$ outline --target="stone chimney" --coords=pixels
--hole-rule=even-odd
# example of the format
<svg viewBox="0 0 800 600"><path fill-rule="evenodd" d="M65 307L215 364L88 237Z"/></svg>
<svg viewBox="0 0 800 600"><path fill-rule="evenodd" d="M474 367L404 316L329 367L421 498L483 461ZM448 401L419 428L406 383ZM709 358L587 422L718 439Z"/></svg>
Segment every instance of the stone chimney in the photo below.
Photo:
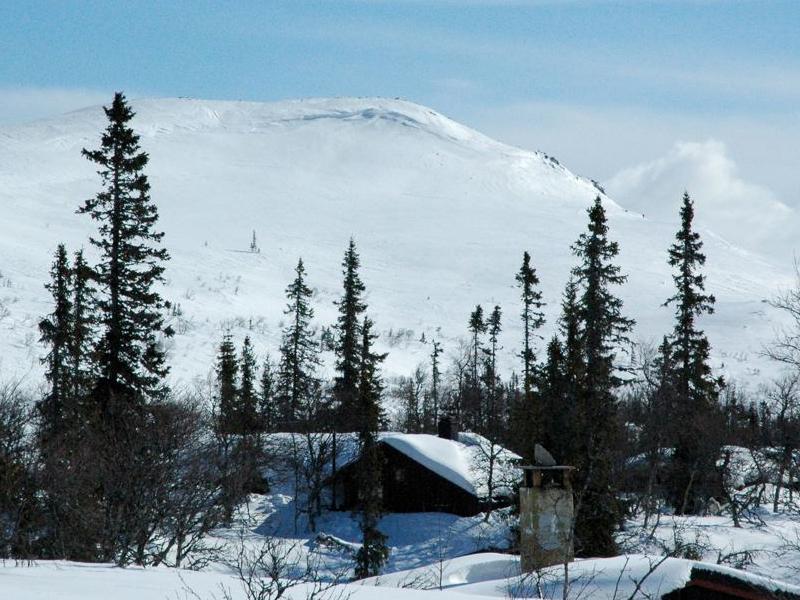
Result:
<svg viewBox="0 0 800 600"><path fill-rule="evenodd" d="M573 498L570 477L573 467L532 465L522 467L524 474L524 480L520 490L520 556L522 572L530 572L549 566L573 560L573 525L574 515Z"/></svg>
<svg viewBox="0 0 800 600"><path fill-rule="evenodd" d="M458 427L457 420L451 416L443 416L438 423L438 436L443 439L458 441Z"/></svg>

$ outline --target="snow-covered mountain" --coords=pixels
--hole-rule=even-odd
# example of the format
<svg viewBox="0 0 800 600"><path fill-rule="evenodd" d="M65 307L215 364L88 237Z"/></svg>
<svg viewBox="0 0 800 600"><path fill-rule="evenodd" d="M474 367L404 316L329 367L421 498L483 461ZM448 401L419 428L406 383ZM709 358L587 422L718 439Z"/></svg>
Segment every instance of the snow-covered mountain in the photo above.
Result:
<svg viewBox="0 0 800 600"><path fill-rule="evenodd" d="M134 101L134 124L151 159L148 171L170 254L166 295L180 306L179 334L170 341L174 380L187 382L208 372L223 328L231 326L238 338L250 333L259 352L276 352L286 288L299 255L305 260L319 325L332 324L340 285L340 262L349 237L355 236L361 255L369 305L389 355L387 371L406 374L431 351L419 338L441 338L447 351L455 351L470 312L476 303L503 307L505 366L511 370L520 335L518 293L513 281L524 249L531 251L548 304L548 335L558 314L560 294L574 260L569 247L585 227L587 204L600 192L608 210L612 237L621 243L621 263L630 280L622 291L626 313L638 320L635 339L656 341L671 328L672 310L661 306L673 289L665 254L678 224L651 220L620 207L589 180L575 175L547 155L506 146L424 107L400 100L346 98L290 101L270 104L172 99ZM98 106L53 119L0 129L0 297L7 311L0 314L0 377L7 378L28 374L32 383L40 369L37 320L51 308L44 285L56 243L63 241L73 250L83 245L94 228L88 217L74 214L77 206L100 188L93 166L79 155L82 147L96 148L106 119ZM779 286L790 284L788 273L706 231L708 288L718 299L716 314L703 320L713 345L715 362L742 380L770 369L758 352L771 337L776 317L764 302ZM247 252L254 230L261 253Z"/></svg>

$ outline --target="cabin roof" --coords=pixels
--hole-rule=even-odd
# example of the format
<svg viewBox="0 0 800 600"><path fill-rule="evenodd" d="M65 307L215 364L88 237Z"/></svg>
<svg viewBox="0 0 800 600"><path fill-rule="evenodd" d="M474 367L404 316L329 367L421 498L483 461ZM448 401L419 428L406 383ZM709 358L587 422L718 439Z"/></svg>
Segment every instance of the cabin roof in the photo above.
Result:
<svg viewBox="0 0 800 600"><path fill-rule="evenodd" d="M697 563L691 570L690 579L686 587L697 587L701 589L723 594L732 598L740 598L744 600L754 600L764 598L779 598L783 600L800 600L800 587L795 585L764 577L728 567L703 563Z"/></svg>
<svg viewBox="0 0 800 600"><path fill-rule="evenodd" d="M519 463L522 457L477 434L466 432L461 432L457 441L443 438L429 434L410 434L394 432L381 432L379 436L379 442L390 447L476 497L481 498L488 496L486 473L489 456L494 458L494 496L511 496L513 484L520 479ZM357 446L351 446L352 451L347 457L340 454L341 466L345 467L358 459Z"/></svg>

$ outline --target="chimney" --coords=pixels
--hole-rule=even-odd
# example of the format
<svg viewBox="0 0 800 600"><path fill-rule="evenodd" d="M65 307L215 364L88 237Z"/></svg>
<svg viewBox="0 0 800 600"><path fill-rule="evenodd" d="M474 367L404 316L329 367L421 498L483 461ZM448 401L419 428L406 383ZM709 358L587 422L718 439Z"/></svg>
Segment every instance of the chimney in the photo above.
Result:
<svg viewBox="0 0 800 600"><path fill-rule="evenodd" d="M450 416L443 416L438 423L438 436L443 439L458 441L458 428L456 420Z"/></svg>
<svg viewBox="0 0 800 600"><path fill-rule="evenodd" d="M547 466L534 465L522 467L524 474L524 480L520 488L520 556L522 572L531 572L545 567L570 561L573 557L573 530L574 510L570 474L574 467L564 466Z"/></svg>

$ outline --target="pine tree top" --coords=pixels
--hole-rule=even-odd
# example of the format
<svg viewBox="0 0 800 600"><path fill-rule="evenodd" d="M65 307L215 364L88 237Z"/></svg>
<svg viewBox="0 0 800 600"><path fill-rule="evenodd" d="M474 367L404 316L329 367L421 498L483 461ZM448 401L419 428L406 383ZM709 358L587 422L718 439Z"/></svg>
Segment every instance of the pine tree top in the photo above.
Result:
<svg viewBox="0 0 800 600"><path fill-rule="evenodd" d="M673 276L677 292L665 302L665 306L675 303L679 319L685 320L690 317L689 312L696 316L705 313L712 314L714 310L713 306L715 302L714 296L704 294L705 286L705 276L698 272L700 267L706 263L706 256L702 252L703 243L700 238L700 234L693 230L694 204L688 193L684 192L680 213L681 219L681 226L675 236L675 241L669 249L668 265L678 268Z"/></svg>
<svg viewBox="0 0 800 600"><path fill-rule="evenodd" d="M493 341L496 341L502 329L501 323L502 315L502 311L500 306L496 304L485 324L486 329Z"/></svg>
<svg viewBox="0 0 800 600"><path fill-rule="evenodd" d="M578 283L590 285L595 281L602 279L605 283L616 284L622 284L627 280L627 276L622 274L620 267L607 261L616 257L619 253L619 243L608 238L608 226L606 214L599 196L597 196L587 211L589 216L588 231L580 235L578 240L572 247L573 254L583 259L583 263L579 265L572 272Z"/></svg>
<svg viewBox="0 0 800 600"><path fill-rule="evenodd" d="M302 258L300 258L295 268L295 278L287 287L285 292L287 297L290 301L283 313L288 314L295 312L297 302L304 301L312 296L312 291L305 282L306 272ZM309 317L313 316L313 310L310 306L306 309Z"/></svg>
<svg viewBox="0 0 800 600"><path fill-rule="evenodd" d="M481 305L476 305L476 307L469 317L469 330L475 335L486 332L486 324L483 317L484 313Z"/></svg>
<svg viewBox="0 0 800 600"><path fill-rule="evenodd" d="M243 376L246 371L251 378L255 370L256 360L252 344L249 336L245 336L242 347L241 354L241 365Z"/></svg>
<svg viewBox="0 0 800 600"><path fill-rule="evenodd" d="M573 253L581 259L581 263L574 268L572 274L576 285L583 287L583 294L578 305L582 320L586 326L587 336L600 335L618 343L626 340L625 334L633 327L636 321L621 316L622 300L611 293L610 286L624 284L627 280L627 275L622 274L620 267L610 261L619 254L619 244L609 239L607 219L600 197L598 195L587 211L589 216L588 231L582 234L573 246ZM604 331L597 330L598 326ZM568 286L568 293L572 293Z"/></svg>
<svg viewBox="0 0 800 600"><path fill-rule="evenodd" d="M51 279L45 286L52 296L54 303L54 309L52 313L39 321L39 328L42 342L50 345L52 349L48 355L40 360L47 365L53 352L59 353L66 345L71 337L72 320L72 302L71 295L73 278L69 263L67 252L64 244L59 244L56 250L54 260L50 271Z"/></svg>
<svg viewBox="0 0 800 600"><path fill-rule="evenodd" d="M366 309L366 304L362 298L365 288L359 273L360 259L356 249L355 240L351 238L342 262L343 288L342 297L334 303L338 308L339 314L335 327L337 334L335 346L337 357L337 386L343 394L348 394L354 392L357 363L360 343L361 316Z"/></svg>
<svg viewBox="0 0 800 600"><path fill-rule="evenodd" d="M573 305L573 291L569 284L565 298L565 333L570 336L579 335L568 341L566 350L572 359L577 358L578 345L588 374L587 382L599 393L607 396L612 388L622 383L615 373L615 352L629 342L628 334L635 324L634 320L622 315L623 301L613 292L613 286L622 285L628 278L613 261L619 251L618 244L608 238L608 223L599 195L587 211L589 216L588 231L582 234L573 246L573 253L581 260L573 270L572 276L581 293L579 300Z"/></svg>
<svg viewBox="0 0 800 600"><path fill-rule="evenodd" d="M233 340L233 335L229 332L225 332L218 349L217 360L218 369L229 369L234 372L238 372L238 365L236 357L236 349Z"/></svg>

